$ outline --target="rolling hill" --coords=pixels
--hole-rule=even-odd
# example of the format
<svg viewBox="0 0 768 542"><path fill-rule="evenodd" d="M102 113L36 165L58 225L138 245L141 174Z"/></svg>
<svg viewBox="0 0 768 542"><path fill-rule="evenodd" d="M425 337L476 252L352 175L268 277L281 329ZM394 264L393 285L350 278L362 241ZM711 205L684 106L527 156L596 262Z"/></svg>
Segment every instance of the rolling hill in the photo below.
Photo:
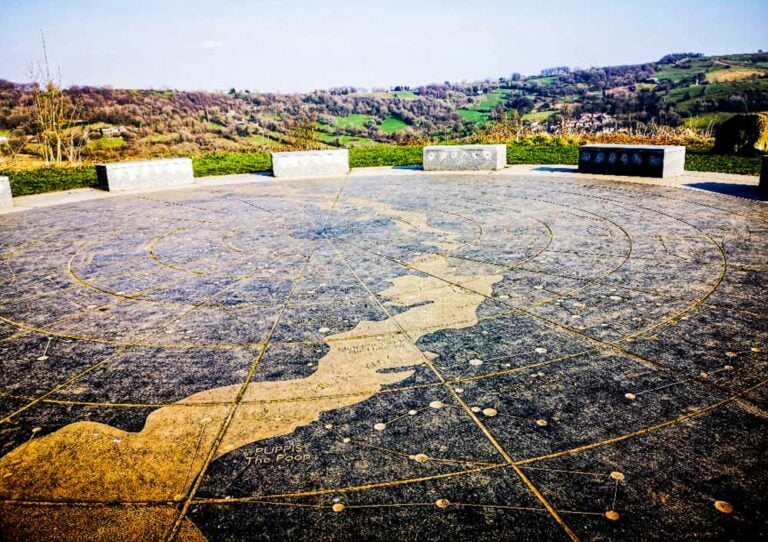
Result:
<svg viewBox="0 0 768 542"><path fill-rule="evenodd" d="M416 143L429 140L453 140L469 136L495 120L512 118L530 133L600 133L642 129L649 126L684 126L705 132L737 112L768 111L768 52L704 57L693 53L673 54L645 64L580 69L556 68L538 76L513 75L467 83L446 82L413 87L403 86L371 90L343 87L302 94L268 94L232 89L228 93L76 87L65 89L65 97L78 111L68 126L88 133L82 149L86 159L181 154L220 150L231 151L309 146L363 146L378 143ZM18 154L35 157L37 129L34 114L32 85L0 81L0 136L15 141Z"/></svg>

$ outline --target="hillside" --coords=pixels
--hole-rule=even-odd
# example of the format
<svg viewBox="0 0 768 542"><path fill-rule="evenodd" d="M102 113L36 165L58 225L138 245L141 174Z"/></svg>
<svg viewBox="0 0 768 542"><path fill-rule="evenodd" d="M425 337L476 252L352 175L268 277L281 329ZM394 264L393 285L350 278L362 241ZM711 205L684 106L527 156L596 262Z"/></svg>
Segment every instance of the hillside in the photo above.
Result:
<svg viewBox="0 0 768 542"><path fill-rule="evenodd" d="M562 67L543 71L546 75L525 77L518 74L489 81L431 84L413 88L405 86L369 91L347 87L302 94L265 94L233 89L226 93L71 87L64 94L78 108L74 125L84 129L88 136L81 143L85 160L200 153L208 151L241 151L314 146L357 146L384 143L403 144L466 138L502 117L531 134L593 134L651 130L658 126L686 127L705 132L734 113L768 110L768 53L757 53L707 57L691 53L670 55L646 64L572 70ZM37 154L31 85L0 81L0 140L16 143L16 157L34 160Z"/></svg>

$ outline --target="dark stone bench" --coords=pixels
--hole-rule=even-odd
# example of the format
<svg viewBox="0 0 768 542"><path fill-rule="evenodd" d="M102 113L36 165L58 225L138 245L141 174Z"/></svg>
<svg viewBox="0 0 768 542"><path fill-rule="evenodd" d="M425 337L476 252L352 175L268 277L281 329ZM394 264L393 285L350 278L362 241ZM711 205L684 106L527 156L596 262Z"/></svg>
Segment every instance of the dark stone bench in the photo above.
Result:
<svg viewBox="0 0 768 542"><path fill-rule="evenodd" d="M580 145L579 154L579 172L628 176L638 176L662 178L679 176L684 174L685 155L685 146L633 145L599 144Z"/></svg>
<svg viewBox="0 0 768 542"><path fill-rule="evenodd" d="M760 180L759 187L759 193L763 196L768 196L768 155L763 155L762 159L761 168Z"/></svg>

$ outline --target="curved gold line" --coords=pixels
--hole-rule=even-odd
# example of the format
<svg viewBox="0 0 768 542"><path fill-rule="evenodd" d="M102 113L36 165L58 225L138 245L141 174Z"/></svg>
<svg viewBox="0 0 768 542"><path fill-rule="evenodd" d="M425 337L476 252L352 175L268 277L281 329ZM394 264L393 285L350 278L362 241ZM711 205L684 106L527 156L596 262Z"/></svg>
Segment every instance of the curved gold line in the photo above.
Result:
<svg viewBox="0 0 768 542"><path fill-rule="evenodd" d="M747 394L763 386L768 382L768 378L740 392L715 403L706 406L684 415L628 433L600 441L577 447L527 459L518 461L519 466L538 462L560 457L567 455L572 455L597 448L614 444L639 436L645 435L667 427L681 423L693 418L709 413L729 403L741 400Z"/></svg>
<svg viewBox="0 0 768 542"><path fill-rule="evenodd" d="M315 496L337 493L357 492L375 489L449 478L498 469L510 468L509 463L498 463L473 469L431 476L387 481L363 485L320 489L299 492L259 495L244 497L193 499L194 505L242 503L274 498L295 498ZM568 455L573 455L601 447L608 446L637 437L646 435L712 412L767 384L768 378L736 394L692 412L628 433L586 445L516 461L516 465L523 466ZM83 506L132 504L141 505L176 504L165 501L121 501L117 502L93 501L25 501L0 499L0 503L38 506L63 506L78 505Z"/></svg>

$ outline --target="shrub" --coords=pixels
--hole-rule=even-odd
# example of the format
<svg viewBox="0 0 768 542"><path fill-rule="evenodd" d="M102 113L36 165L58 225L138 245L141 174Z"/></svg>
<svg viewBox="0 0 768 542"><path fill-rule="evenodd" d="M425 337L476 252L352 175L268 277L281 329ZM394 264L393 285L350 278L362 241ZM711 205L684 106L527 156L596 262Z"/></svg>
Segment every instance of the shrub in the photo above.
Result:
<svg viewBox="0 0 768 542"><path fill-rule="evenodd" d="M20 196L39 193L97 186L95 168L91 166L70 168L42 168L24 171L0 170L0 175L9 176L13 195ZM555 141L545 134L526 138L526 142L507 142L507 160L509 164L569 164L574 165L578 163L578 139L559 138ZM266 172L272 168L270 152L243 153L217 152L193 158L194 176L238 174ZM688 146L685 169L693 170L758 175L760 170L760 158L718 154L711 151L710 146ZM422 161L422 146L373 145L373 146L350 148L350 167L421 165ZM546 144L531 144L542 141Z"/></svg>
<svg viewBox="0 0 768 542"><path fill-rule="evenodd" d="M69 168L65 167L48 167L25 171L0 171L0 175L8 176L10 181L12 196L22 196L47 192L69 190L79 188L96 187L98 183L95 168L91 166Z"/></svg>
<svg viewBox="0 0 768 542"><path fill-rule="evenodd" d="M715 148L718 153L727 154L736 154L744 156L754 155L758 151L768 151L768 113L757 113L755 114L740 114L735 116L719 125L715 132Z"/></svg>

